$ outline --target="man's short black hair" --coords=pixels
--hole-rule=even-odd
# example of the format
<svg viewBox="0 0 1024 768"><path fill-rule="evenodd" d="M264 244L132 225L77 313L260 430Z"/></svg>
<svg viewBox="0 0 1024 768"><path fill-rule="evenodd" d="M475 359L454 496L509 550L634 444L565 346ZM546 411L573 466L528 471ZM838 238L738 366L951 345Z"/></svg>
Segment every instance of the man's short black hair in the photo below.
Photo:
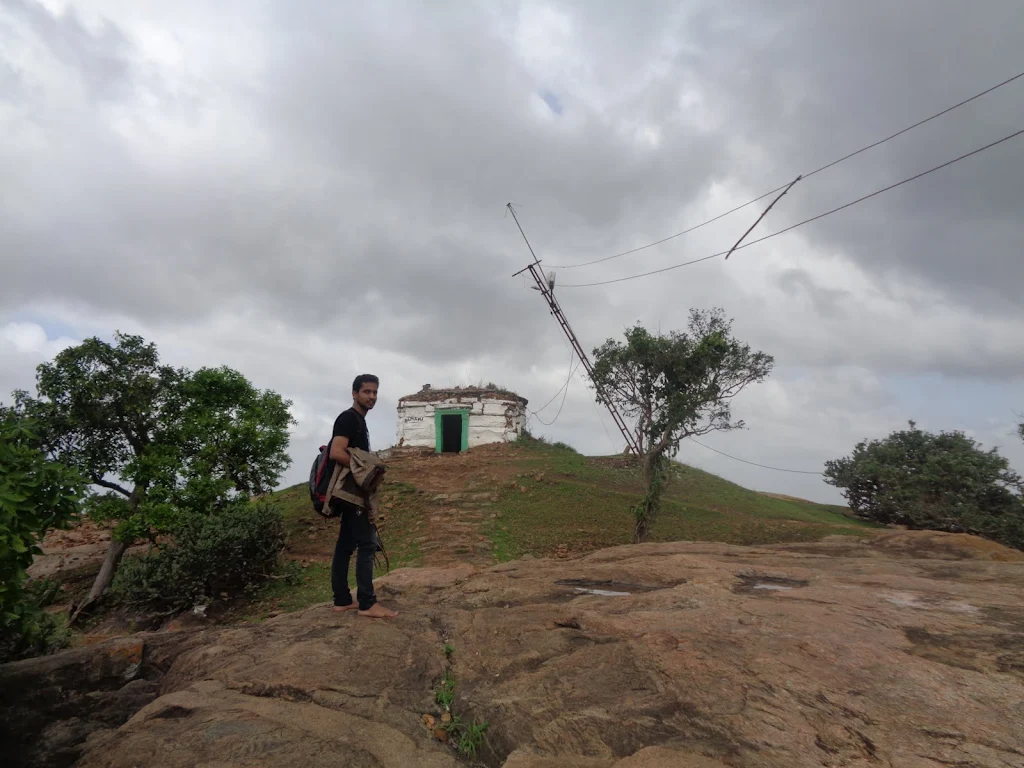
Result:
<svg viewBox="0 0 1024 768"><path fill-rule="evenodd" d="M379 380L377 376L370 374L361 374L354 379L352 387L353 394L359 392L365 383L371 383L379 385Z"/></svg>

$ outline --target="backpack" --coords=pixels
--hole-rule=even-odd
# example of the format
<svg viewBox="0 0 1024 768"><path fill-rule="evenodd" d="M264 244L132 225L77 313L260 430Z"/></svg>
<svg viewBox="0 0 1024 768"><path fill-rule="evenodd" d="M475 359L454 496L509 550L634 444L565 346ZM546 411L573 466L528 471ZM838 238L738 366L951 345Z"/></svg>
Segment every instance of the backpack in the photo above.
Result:
<svg viewBox="0 0 1024 768"><path fill-rule="evenodd" d="M309 479L309 489L310 497L314 510L319 514L327 518L335 517L339 514L329 507L325 508L324 500L333 474L336 462L329 458L330 446L333 439L326 445L320 446L319 453L312 463Z"/></svg>
<svg viewBox="0 0 1024 768"><path fill-rule="evenodd" d="M309 479L309 494L314 509L317 513L326 518L338 517L340 513L329 507L325 508L324 501L335 469L336 461L329 458L329 453L333 436L326 446L320 446L318 454L311 467ZM364 416L360 415L361 427L369 445L369 435Z"/></svg>

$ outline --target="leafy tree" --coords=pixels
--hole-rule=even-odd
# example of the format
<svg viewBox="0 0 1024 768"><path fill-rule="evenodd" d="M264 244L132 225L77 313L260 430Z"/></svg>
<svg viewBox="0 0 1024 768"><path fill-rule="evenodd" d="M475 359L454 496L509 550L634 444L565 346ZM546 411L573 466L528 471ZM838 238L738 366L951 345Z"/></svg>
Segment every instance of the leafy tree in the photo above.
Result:
<svg viewBox="0 0 1024 768"><path fill-rule="evenodd" d="M994 449L984 451L978 443L957 431L934 434L920 430L912 420L908 429L894 432L883 440L860 441L850 456L826 462L825 481L841 490L851 508L858 516L881 523L905 525L909 528L971 533L994 539L1010 546L1024 548L1024 504L1021 499L1021 477L1009 468L1007 460Z"/></svg>
<svg viewBox="0 0 1024 768"><path fill-rule="evenodd" d="M44 651L56 633L56 623L42 609L26 587L26 572L34 556L41 553L38 545L49 529L66 527L78 512L78 503L84 491L84 479L76 472L46 457L32 423L19 417L10 409L0 408L0 662L35 654Z"/></svg>
<svg viewBox="0 0 1024 768"><path fill-rule="evenodd" d="M155 345L138 336L116 333L114 345L93 337L59 353L53 361L37 367L37 398L15 392L17 410L35 418L42 425L47 447L55 458L81 471L95 488L86 501L89 518L114 526L106 560L79 611L106 593L126 548L139 539L154 542L160 534L171 533L188 514L214 514L227 509L235 500L270 491L289 462L287 452L290 403L271 391L258 391L241 374L228 368L205 368L194 372L161 364Z"/></svg>
<svg viewBox="0 0 1024 768"><path fill-rule="evenodd" d="M633 542L645 541L659 510L661 497L667 477L668 459L675 455L683 438L743 428L743 421L732 421L731 401L746 385L764 380L770 372L774 362L772 357L737 341L731 334L731 323L720 308L707 311L691 310L687 332L654 335L638 324L625 332L625 344L609 339L594 351L594 384L600 401L602 396L614 402L624 416L635 422L635 438L643 457L645 497L633 510L636 519Z"/></svg>

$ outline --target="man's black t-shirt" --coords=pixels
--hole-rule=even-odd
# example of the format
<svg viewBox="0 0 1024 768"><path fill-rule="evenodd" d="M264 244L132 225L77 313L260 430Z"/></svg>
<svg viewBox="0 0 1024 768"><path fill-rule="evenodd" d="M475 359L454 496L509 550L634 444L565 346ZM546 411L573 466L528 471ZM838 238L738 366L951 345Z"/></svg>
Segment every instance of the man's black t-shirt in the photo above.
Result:
<svg viewBox="0 0 1024 768"><path fill-rule="evenodd" d="M370 451L368 431L364 417L353 408L350 408L338 415L333 428L333 436L343 436L348 438L348 445L366 451Z"/></svg>
<svg viewBox="0 0 1024 768"><path fill-rule="evenodd" d="M362 543L373 542L373 533L369 524L368 516L356 506L340 499L332 499L331 504L341 515L341 527L338 544L344 549L355 549ZM350 447L369 451L369 434L364 417L352 407L338 415L334 424L333 436L346 436Z"/></svg>

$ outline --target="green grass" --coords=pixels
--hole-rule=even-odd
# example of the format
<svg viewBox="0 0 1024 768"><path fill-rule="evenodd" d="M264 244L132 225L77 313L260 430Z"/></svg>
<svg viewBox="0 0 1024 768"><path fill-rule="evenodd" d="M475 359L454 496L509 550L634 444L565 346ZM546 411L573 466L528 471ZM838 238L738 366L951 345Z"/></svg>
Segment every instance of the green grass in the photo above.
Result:
<svg viewBox="0 0 1024 768"><path fill-rule="evenodd" d="M455 679L450 667L445 669L444 674L435 692L435 702L445 711L450 711L455 698Z"/></svg>
<svg viewBox="0 0 1024 768"><path fill-rule="evenodd" d="M270 497L281 506L289 544L282 559L282 573L264 587L253 601L239 608L235 615L240 620L262 620L277 611L291 612L332 600L330 560L323 560L332 554L337 532L337 522L326 523L313 511L305 483L276 492ZM415 525L423 516L423 497L413 486L399 482L389 482L384 497L387 509L386 518L380 527L380 535L392 569L419 565L422 556L414 535ZM375 579L388 573L379 554L374 570ZM354 557L350 562L348 578L350 588L355 590ZM314 540L310 542L307 532L313 530Z"/></svg>
<svg viewBox="0 0 1024 768"><path fill-rule="evenodd" d="M527 554L545 556L561 551L580 552L630 543L634 524L630 508L642 497L642 479L635 465L623 457L592 458L581 455L568 446L528 437L517 442L509 461L517 477L493 489L500 494L491 511L499 513L480 531L490 537L495 562L503 562ZM858 535L873 525L844 516L842 507L768 497L692 467L674 464L659 517L650 532L652 541L697 540L749 545L817 540L828 535ZM292 611L331 599L329 554L333 549L334 523L328 528L312 511L304 483L271 495L282 507L290 545L285 558L310 561L305 567L294 566L289 578L276 578L243 612L246 618L259 619L279 610ZM419 565L423 558L416 540L431 509L431 495L402 480L400 466L385 482L386 520L380 531L393 568ZM354 587L354 576L350 570L350 586Z"/></svg>
<svg viewBox="0 0 1024 768"><path fill-rule="evenodd" d="M456 679L452 668L454 648L451 644L446 642L443 647L446 661L446 666L442 677L435 689L435 703L442 709L441 727L446 731L450 743L454 745L459 755L465 758L475 758L478 752L484 744L489 724L476 719L471 723L466 722L459 714L453 711L456 700Z"/></svg>
<svg viewBox="0 0 1024 768"><path fill-rule="evenodd" d="M564 547L573 552L630 543L634 521L629 508L639 500L643 488L639 470L624 459L593 460L559 446L523 440L528 454L520 460L524 471L539 475L522 477L516 481L526 492L517 488L505 489L499 501L500 518L489 529L497 561L505 561L525 554L546 555ZM844 516L842 507L774 498L745 489L706 472L682 465L674 465L660 514L651 531L652 541L703 540L740 544L760 544L815 540L828 535L862 533L869 524Z"/></svg>
<svg viewBox="0 0 1024 768"><path fill-rule="evenodd" d="M263 620L276 611L292 612L332 599L329 563L313 563L301 570L296 580L281 579L273 581L264 587L254 601L242 608L237 615L238 619Z"/></svg>

